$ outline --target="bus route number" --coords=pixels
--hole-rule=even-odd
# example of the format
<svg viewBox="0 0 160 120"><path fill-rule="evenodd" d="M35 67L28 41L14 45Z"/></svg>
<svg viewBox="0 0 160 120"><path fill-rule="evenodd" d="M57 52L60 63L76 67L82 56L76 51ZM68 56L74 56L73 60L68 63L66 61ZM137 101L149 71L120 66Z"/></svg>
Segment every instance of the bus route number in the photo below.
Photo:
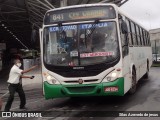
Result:
<svg viewBox="0 0 160 120"><path fill-rule="evenodd" d="M63 14L56 14L52 16L52 20L56 21L59 20L63 20L64 19Z"/></svg>

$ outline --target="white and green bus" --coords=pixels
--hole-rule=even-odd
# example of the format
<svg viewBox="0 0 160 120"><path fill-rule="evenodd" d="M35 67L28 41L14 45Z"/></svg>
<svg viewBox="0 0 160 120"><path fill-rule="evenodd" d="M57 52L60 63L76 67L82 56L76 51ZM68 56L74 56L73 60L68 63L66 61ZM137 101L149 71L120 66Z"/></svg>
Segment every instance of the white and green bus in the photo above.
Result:
<svg viewBox="0 0 160 120"><path fill-rule="evenodd" d="M117 6L113 4L86 4L88 5L67 6L69 7L58 8L51 10L47 11L44 18L43 27L40 31L41 54L42 66L43 86L43 90L45 98L47 99L63 97L92 96L111 96L109 95L122 96L128 92L132 94L136 92L136 84L143 76L148 77L148 73L152 62L152 58L150 41L148 32L145 28L141 26L128 16L121 12Z"/></svg>

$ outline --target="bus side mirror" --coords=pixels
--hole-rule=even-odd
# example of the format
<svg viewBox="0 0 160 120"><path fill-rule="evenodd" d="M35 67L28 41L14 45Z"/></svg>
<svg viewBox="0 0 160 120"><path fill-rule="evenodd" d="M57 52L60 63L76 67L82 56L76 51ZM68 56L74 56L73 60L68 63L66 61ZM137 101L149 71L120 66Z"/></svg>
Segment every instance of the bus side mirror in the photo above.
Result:
<svg viewBox="0 0 160 120"><path fill-rule="evenodd" d="M42 45L43 33L43 29L41 28L39 29L39 33L40 45L41 45L40 48L42 48L43 43Z"/></svg>
<svg viewBox="0 0 160 120"><path fill-rule="evenodd" d="M40 27L39 32L39 37L41 43L42 41L42 31L43 31Z"/></svg>

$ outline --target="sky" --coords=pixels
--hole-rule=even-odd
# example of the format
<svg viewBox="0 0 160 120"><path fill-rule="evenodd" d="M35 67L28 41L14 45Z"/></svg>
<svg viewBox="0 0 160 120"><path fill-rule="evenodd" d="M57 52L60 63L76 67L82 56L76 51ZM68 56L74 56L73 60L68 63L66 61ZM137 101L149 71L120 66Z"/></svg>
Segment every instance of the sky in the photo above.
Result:
<svg viewBox="0 0 160 120"><path fill-rule="evenodd" d="M134 18L134 20L143 25L146 29L150 30L152 29L156 29L160 28L160 0L127 0L129 1L125 3L125 4L121 6L121 9L127 14L133 18Z"/></svg>

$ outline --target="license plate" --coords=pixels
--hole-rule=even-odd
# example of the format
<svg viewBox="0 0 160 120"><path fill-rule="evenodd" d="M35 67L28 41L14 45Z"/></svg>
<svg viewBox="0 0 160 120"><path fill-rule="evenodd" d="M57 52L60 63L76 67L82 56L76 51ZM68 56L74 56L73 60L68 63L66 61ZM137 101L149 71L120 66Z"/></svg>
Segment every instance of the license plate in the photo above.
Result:
<svg viewBox="0 0 160 120"><path fill-rule="evenodd" d="M118 87L105 87L104 90L106 92L117 92L118 91Z"/></svg>

